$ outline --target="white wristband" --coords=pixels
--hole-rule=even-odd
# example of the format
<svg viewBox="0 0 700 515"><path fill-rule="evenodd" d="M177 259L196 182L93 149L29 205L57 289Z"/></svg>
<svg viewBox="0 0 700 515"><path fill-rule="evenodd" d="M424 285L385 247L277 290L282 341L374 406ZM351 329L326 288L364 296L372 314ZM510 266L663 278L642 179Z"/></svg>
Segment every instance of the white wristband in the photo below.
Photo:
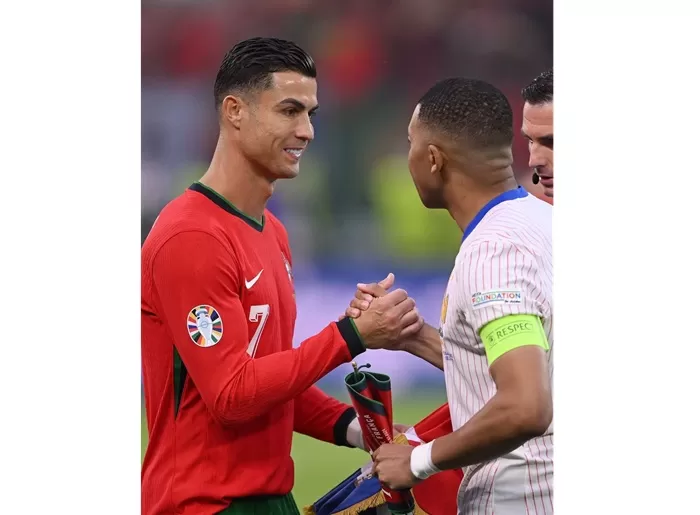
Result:
<svg viewBox="0 0 700 515"><path fill-rule="evenodd" d="M431 454L434 441L427 444L422 444L416 447L412 451L410 461L410 466L412 474L417 478L421 480L424 480L440 471L433 463Z"/></svg>
<svg viewBox="0 0 700 515"><path fill-rule="evenodd" d="M354 447L359 449L366 450L361 428L358 418L354 418L348 426L346 432L346 439L348 443Z"/></svg>

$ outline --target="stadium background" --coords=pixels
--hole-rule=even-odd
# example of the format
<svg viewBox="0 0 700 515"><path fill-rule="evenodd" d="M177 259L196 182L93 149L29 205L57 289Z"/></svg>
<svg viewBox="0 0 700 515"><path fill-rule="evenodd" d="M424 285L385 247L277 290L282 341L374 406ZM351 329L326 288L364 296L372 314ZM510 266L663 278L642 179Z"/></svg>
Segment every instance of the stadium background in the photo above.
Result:
<svg viewBox="0 0 700 515"><path fill-rule="evenodd" d="M526 144L519 135L521 120L520 88L552 64L552 4L542 0L415 0L331 2L319 0L229 1L197 0L144 0L142 7L142 239L146 236L161 207L204 173L215 145L217 129L212 90L218 64L229 47L240 39L261 35L293 39L313 55L318 69L320 111L315 121L316 138L303 157L299 178L279 184L268 207L285 223L291 240L298 311L295 344L312 335L343 312L359 281L375 281L394 271L398 285L413 295L428 322L436 324L443 292L460 239L459 230L446 212L423 209L406 168L406 126L419 96L438 79L459 74L491 81L508 95L515 113L515 169L521 184L543 199L540 189L530 183ZM375 370L392 375L397 422L414 423L445 400L441 373L416 358L378 351L361 356L360 363L370 362ZM296 465L295 497L300 505L311 503L368 458L360 450L340 449L296 435L293 453ZM350 365L327 376L319 385L328 392L347 401L341 382ZM147 444L146 421L142 421L142 454Z"/></svg>

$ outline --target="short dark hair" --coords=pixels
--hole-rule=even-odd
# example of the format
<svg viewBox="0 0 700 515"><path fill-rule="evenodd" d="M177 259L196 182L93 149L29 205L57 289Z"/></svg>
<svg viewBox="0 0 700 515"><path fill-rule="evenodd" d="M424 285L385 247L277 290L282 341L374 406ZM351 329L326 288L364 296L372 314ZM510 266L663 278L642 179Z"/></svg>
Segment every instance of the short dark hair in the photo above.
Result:
<svg viewBox="0 0 700 515"><path fill-rule="evenodd" d="M239 42L228 51L221 64L215 80L214 94L217 108L227 95L234 91L246 92L265 89L272 85L272 74L276 72L291 71L297 72L307 77L316 78L316 69L315 62L309 54L293 42L275 38L268 38L256 37Z"/></svg>
<svg viewBox="0 0 700 515"><path fill-rule="evenodd" d="M522 89L521 94L524 101L533 105L539 105L554 101L553 100L553 70L550 69L538 75L529 85Z"/></svg>
<svg viewBox="0 0 700 515"><path fill-rule="evenodd" d="M440 81L428 90L419 102L418 120L429 128L436 129L452 138L465 139L476 146L488 148L513 144L513 113L507 97L496 87L484 81L464 78L450 78Z"/></svg>

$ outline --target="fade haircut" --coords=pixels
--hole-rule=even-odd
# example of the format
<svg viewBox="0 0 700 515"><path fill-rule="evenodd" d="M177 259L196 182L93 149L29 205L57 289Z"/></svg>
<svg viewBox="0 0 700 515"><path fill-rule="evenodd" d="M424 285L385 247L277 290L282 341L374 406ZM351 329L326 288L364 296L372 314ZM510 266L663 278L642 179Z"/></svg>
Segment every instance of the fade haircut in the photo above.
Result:
<svg viewBox="0 0 700 515"><path fill-rule="evenodd" d="M513 136L513 114L512 109L505 95L493 85L479 80L463 78L449 78L436 83L419 101L418 120L428 128L439 132L453 139L467 141L471 146L479 148L492 148L512 145Z"/></svg>
<svg viewBox="0 0 700 515"><path fill-rule="evenodd" d="M315 78L317 73L314 61L310 55L296 44L290 41L274 38L268 38L256 37L239 42L228 51L221 64L215 80L214 93L217 110L225 97L233 92L246 93L268 89L272 84L272 74L278 72L294 71L306 77Z"/></svg>
<svg viewBox="0 0 700 515"><path fill-rule="evenodd" d="M550 69L538 75L529 85L522 89L521 94L524 101L532 105L542 105L553 101L553 70Z"/></svg>

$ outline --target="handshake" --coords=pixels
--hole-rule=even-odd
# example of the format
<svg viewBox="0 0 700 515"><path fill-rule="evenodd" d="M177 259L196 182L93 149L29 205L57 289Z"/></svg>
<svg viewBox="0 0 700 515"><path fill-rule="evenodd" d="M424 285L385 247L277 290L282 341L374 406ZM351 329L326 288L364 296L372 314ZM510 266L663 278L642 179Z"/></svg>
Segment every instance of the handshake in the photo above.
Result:
<svg viewBox="0 0 700 515"><path fill-rule="evenodd" d="M370 284L359 284L355 296L341 318L348 317L353 319L358 332L366 348L371 349L405 350L406 341L416 334L422 329L424 322L416 307L415 300L409 297L405 290L399 289L388 292L394 283L394 275L390 273L384 280Z"/></svg>

